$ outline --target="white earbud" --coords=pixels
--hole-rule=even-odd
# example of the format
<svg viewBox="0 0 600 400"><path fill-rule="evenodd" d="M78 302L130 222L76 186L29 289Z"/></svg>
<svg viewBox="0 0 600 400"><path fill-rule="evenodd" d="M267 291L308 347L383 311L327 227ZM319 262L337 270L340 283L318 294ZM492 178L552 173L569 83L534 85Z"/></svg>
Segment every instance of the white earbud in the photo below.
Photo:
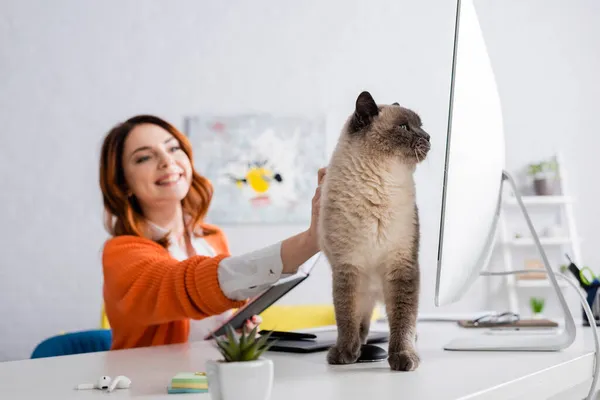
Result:
<svg viewBox="0 0 600 400"><path fill-rule="evenodd" d="M111 382L111 378L108 376L103 376L99 378L96 384L96 388L101 389L107 389L109 386Z"/></svg>
<svg viewBox="0 0 600 400"><path fill-rule="evenodd" d="M127 377L125 376L117 376L110 384L108 391L111 392L116 388L121 389L125 389L129 388L131 384L131 380Z"/></svg>

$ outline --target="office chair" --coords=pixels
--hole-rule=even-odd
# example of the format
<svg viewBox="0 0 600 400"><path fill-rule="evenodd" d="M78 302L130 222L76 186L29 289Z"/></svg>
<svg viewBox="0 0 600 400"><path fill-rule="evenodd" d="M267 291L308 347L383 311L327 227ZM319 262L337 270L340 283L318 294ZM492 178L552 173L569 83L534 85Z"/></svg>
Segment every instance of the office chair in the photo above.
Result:
<svg viewBox="0 0 600 400"><path fill-rule="evenodd" d="M51 337L44 340L36 346L31 356L32 359L39 358L60 356L111 350L112 334L110 330L106 329L99 329L97 330L89 330L62 334Z"/></svg>

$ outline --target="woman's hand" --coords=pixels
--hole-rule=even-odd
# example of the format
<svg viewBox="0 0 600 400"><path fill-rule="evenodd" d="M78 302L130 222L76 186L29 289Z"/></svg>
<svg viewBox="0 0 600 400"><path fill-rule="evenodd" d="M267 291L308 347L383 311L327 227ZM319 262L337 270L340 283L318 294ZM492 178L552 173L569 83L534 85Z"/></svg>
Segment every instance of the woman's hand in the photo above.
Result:
<svg viewBox="0 0 600 400"><path fill-rule="evenodd" d="M246 332L251 332L256 326L257 328L257 332L259 331L258 326L259 328L260 323L262 323L262 319L259 315L255 315L250 319L246 320L245 324ZM242 333L242 329L238 329L237 332L241 334Z"/></svg>
<svg viewBox="0 0 600 400"><path fill-rule="evenodd" d="M281 255L283 266L283 274L295 274L300 266L316 254L319 250L319 241L318 222L320 205L321 191L321 185L324 180L326 173L326 168L321 168L318 172L318 186L313 197L312 202L311 222L308 229L283 241L281 245Z"/></svg>
<svg viewBox="0 0 600 400"><path fill-rule="evenodd" d="M311 221L310 226L308 230L308 234L309 240L311 240L316 252L319 251L319 240L318 223L320 207L321 191L321 185L325 177L326 173L326 168L320 168L318 171L318 185L316 189L315 193L312 199L312 206Z"/></svg>

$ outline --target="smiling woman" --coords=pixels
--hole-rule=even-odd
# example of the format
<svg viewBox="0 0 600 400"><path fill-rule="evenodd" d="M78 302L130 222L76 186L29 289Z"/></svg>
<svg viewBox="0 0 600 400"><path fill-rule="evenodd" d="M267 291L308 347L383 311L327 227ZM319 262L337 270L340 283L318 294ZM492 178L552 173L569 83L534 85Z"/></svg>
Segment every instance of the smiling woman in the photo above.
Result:
<svg viewBox="0 0 600 400"><path fill-rule="evenodd" d="M100 165L100 181L106 216L106 228L112 237L106 242L103 252L104 298L106 314L113 332L113 349L137 347L185 342L193 336L190 320L202 320L204 324L197 337L202 337L234 309L242 305L246 299L259 293L280 278L293 273L318 251L317 213L319 209L320 187L313 196L311 224L307 230L280 242L245 255L231 256L224 233L217 227L203 222L212 198L212 185L194 169L191 145L185 136L169 123L155 116L141 114L117 125L107 134L102 147ZM320 185L326 171L322 168L317 179ZM261 319L253 319L248 325L259 323Z"/></svg>

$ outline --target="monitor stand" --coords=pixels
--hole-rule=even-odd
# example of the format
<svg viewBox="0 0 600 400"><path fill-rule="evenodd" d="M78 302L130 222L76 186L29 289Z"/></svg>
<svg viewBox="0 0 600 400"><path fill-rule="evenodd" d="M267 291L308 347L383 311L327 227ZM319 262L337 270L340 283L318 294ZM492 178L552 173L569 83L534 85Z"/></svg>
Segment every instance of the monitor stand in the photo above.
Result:
<svg viewBox="0 0 600 400"><path fill-rule="evenodd" d="M564 329L548 330L548 333L528 333L524 331L509 335L477 334L454 339L444 346L444 350L467 351L559 351L568 347L574 342L576 335L576 328L574 320L563 294L558 284L556 276L551 266L514 181L508 172L503 171L496 213L491 229L489 238L494 236L501 208L504 181L508 181L513 191L527 224L536 246L540 254L552 287L555 291L565 318L565 324ZM488 248L484 249L488 254L488 260L492 250L492 241L488 240ZM492 275L493 273L482 273L481 275Z"/></svg>

